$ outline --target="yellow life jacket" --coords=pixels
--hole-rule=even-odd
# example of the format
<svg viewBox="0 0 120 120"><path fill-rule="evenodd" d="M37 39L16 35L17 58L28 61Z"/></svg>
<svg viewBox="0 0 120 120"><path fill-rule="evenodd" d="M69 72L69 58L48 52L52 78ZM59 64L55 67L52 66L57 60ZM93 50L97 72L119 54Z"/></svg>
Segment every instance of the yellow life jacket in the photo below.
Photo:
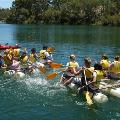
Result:
<svg viewBox="0 0 120 120"><path fill-rule="evenodd" d="M21 63L26 63L28 60L28 56L25 56L25 57L21 59Z"/></svg>
<svg viewBox="0 0 120 120"><path fill-rule="evenodd" d="M100 70L95 70L96 74L97 72L96 81L99 81L104 78L104 72Z"/></svg>
<svg viewBox="0 0 120 120"><path fill-rule="evenodd" d="M13 55L14 51L11 47L9 50L9 54L8 52L9 55Z"/></svg>
<svg viewBox="0 0 120 120"><path fill-rule="evenodd" d="M40 53L40 59L45 59L46 58L45 54L46 50L41 50Z"/></svg>
<svg viewBox="0 0 120 120"><path fill-rule="evenodd" d="M103 80L104 76L104 72L100 70L95 70L95 71L97 74L96 79L96 83L94 83L94 86L99 87L99 85L102 78Z"/></svg>
<svg viewBox="0 0 120 120"><path fill-rule="evenodd" d="M10 65L12 64L12 61L8 59L8 56L6 55L4 55L3 60L4 58L4 63L9 66Z"/></svg>
<svg viewBox="0 0 120 120"><path fill-rule="evenodd" d="M31 53L29 57L30 62L35 63L36 61L36 57L35 59L34 54Z"/></svg>
<svg viewBox="0 0 120 120"><path fill-rule="evenodd" d="M93 78L94 67L89 67L91 68L86 68L85 71L86 78Z"/></svg>
<svg viewBox="0 0 120 120"><path fill-rule="evenodd" d="M100 63L102 66L102 68L106 68L104 69L109 68L110 64L108 60L101 60Z"/></svg>
<svg viewBox="0 0 120 120"><path fill-rule="evenodd" d="M72 68L77 68L78 67L78 63L76 62L69 62L69 67Z"/></svg>
<svg viewBox="0 0 120 120"><path fill-rule="evenodd" d="M69 62L68 65L68 72L73 73L74 73L74 68L76 70L78 66L78 63L76 62Z"/></svg>
<svg viewBox="0 0 120 120"><path fill-rule="evenodd" d="M14 55L15 57L19 57L20 55L20 49L14 49Z"/></svg>
<svg viewBox="0 0 120 120"><path fill-rule="evenodd" d="M111 72L116 74L120 72L120 61L114 61L113 63L113 67L110 69L112 70L108 70Z"/></svg>
<svg viewBox="0 0 120 120"><path fill-rule="evenodd" d="M28 67L27 60L28 62L28 56L26 56L20 60L21 66L24 67Z"/></svg>

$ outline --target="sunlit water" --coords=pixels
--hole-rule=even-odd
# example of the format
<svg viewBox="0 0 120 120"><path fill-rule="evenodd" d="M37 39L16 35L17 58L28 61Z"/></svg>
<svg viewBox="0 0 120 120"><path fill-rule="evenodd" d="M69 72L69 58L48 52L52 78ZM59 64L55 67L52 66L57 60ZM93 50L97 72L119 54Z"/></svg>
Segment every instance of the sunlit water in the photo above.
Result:
<svg viewBox="0 0 120 120"><path fill-rule="evenodd" d="M43 75L39 75L35 77L27 77L24 79L19 80L11 78L5 78L1 73L0 80L0 120L63 120L67 119L72 120L120 120L120 99L112 96L108 95L109 101L103 104L96 104L91 107L87 106L85 99L81 96L76 96L74 95L64 87L59 84L60 75L57 76L55 80L51 81L47 81ZM93 64L97 61L100 60L101 54L106 53L108 54L111 61L115 55L120 55L120 27L109 27L87 26L71 26L39 25L18 25L4 24L0 24L0 44L4 44L9 43L10 45L19 44L23 48L27 48L29 52L32 47L35 47L37 50L39 52L43 45L55 46L55 51L53 55L56 62L64 64L69 60L69 56L72 52L77 56L77 60L82 67L83 65L83 59L86 55L92 58ZM57 70L60 71L60 69Z"/></svg>

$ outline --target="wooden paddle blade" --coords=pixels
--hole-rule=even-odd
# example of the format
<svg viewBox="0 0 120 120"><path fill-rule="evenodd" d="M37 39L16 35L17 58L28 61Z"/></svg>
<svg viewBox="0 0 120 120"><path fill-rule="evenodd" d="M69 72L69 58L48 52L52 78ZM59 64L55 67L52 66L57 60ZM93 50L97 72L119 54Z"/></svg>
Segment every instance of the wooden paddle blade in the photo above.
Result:
<svg viewBox="0 0 120 120"><path fill-rule="evenodd" d="M55 48L51 47L50 47L46 50L49 52L54 52L55 50Z"/></svg>
<svg viewBox="0 0 120 120"><path fill-rule="evenodd" d="M52 63L49 65L53 68L59 68L63 66L64 65L56 63Z"/></svg>
<svg viewBox="0 0 120 120"><path fill-rule="evenodd" d="M47 75L47 80L50 80L48 79L53 80L58 74L58 72L54 72L54 73Z"/></svg>
<svg viewBox="0 0 120 120"><path fill-rule="evenodd" d="M93 102L90 95L88 91L87 91L85 95L86 97L87 103L88 105L92 105L93 103Z"/></svg>
<svg viewBox="0 0 120 120"><path fill-rule="evenodd" d="M40 65L39 69L42 74L45 74L46 72L46 71L45 67L41 67Z"/></svg>

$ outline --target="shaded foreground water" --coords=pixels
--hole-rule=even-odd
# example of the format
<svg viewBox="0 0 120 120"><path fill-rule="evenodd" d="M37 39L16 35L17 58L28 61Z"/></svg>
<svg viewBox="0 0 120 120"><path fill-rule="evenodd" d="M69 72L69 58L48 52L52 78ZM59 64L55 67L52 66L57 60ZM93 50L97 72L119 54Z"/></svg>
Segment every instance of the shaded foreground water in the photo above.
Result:
<svg viewBox="0 0 120 120"><path fill-rule="evenodd" d="M76 96L71 93L64 87L60 86L59 82L60 74L56 79L52 81L48 81L43 78L45 77L40 75L36 77L27 77L21 80L17 80L12 78L5 78L1 73L0 76L0 120L59 120L63 120L67 119L72 120L115 120L120 120L120 99L116 98L112 96L108 95L109 101L103 104L96 104L91 107L87 106L85 99L81 96ZM4 43L15 44L21 44L22 48L26 47L30 53L30 48L35 47L38 52L42 48L43 44L48 44L46 45L54 46L56 50L53 55L56 62L66 64L69 58L67 57L72 53L77 54L77 60L82 67L83 64L83 59L86 55L92 58L93 62L98 61L100 58L102 53L107 53L110 57L111 61L116 54L120 55L120 48L119 50L120 44L120 27L109 27L87 26L56 26L52 25L48 26L44 25L18 25L4 24L0 24L0 44L6 44Z"/></svg>

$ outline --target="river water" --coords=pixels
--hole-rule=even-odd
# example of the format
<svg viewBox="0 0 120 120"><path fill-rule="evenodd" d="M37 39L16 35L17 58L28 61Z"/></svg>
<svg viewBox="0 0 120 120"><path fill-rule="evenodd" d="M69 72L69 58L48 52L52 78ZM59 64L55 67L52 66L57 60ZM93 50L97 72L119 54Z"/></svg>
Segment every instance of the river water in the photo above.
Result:
<svg viewBox="0 0 120 120"><path fill-rule="evenodd" d="M91 107L87 106L85 99L81 96L76 96L72 94L65 88L59 85L59 81L60 75L57 76L55 80L51 81L45 80L43 74L36 77L28 77L24 79L20 80L16 80L12 78L5 78L1 73L0 80L0 120L66 120L64 119L73 120L120 120L120 99L112 96L108 95L109 101L103 104L95 104ZM83 65L83 61L84 57L91 57L93 64L100 59L102 54L106 53L111 61L115 55L120 55L120 27L112 27L90 26L73 26L63 25L65 26L57 25L26 25L4 24L0 24L0 44L5 44L7 43L11 45L19 44L23 48L27 48L29 53L31 48L35 47L37 50L39 52L43 45L46 45L55 47L55 51L53 55L54 58L57 63L67 64L66 63L69 59L69 55L73 53L77 56L77 60L82 67Z"/></svg>

